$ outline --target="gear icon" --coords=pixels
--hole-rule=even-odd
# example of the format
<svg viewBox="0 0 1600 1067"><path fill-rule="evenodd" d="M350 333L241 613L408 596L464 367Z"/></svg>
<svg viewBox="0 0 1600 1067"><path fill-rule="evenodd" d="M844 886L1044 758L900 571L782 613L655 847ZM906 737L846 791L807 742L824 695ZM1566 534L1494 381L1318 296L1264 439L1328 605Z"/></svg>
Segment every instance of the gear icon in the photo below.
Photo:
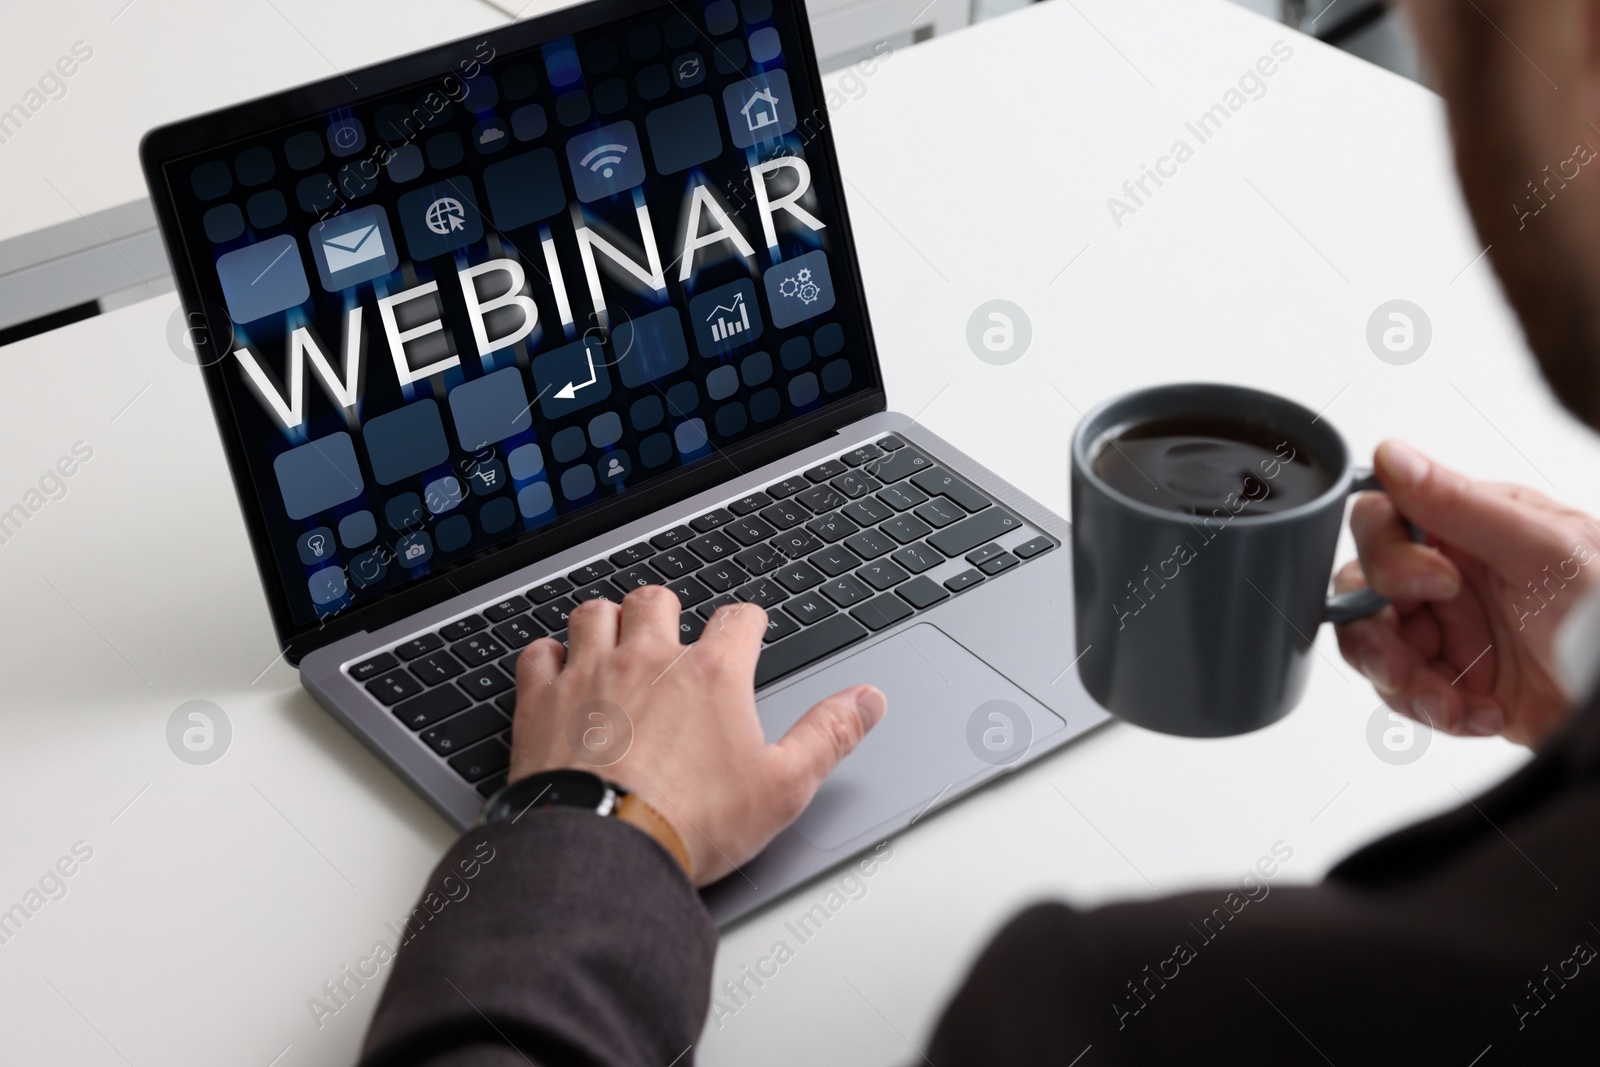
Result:
<svg viewBox="0 0 1600 1067"><path fill-rule="evenodd" d="M798 293L799 298L806 304L814 303L820 297L820 289L815 283L807 281L799 286Z"/></svg>
<svg viewBox="0 0 1600 1067"><path fill-rule="evenodd" d="M779 284L778 289L780 295L787 297L794 297L798 295L798 287L795 277L784 278Z"/></svg>
<svg viewBox="0 0 1600 1067"><path fill-rule="evenodd" d="M797 273L795 277L802 284L810 282L812 277L812 271L808 268L801 268Z"/></svg>

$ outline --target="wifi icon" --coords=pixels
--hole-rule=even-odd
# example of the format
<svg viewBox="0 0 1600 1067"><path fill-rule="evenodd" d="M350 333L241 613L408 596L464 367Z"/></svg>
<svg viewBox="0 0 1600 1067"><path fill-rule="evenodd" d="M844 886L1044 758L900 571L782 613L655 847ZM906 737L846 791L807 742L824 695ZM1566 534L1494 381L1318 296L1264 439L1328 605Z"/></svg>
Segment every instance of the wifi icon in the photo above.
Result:
<svg viewBox="0 0 1600 1067"><path fill-rule="evenodd" d="M627 189L640 185L645 179L645 167L636 130L632 121L623 120L575 136L567 141L565 148L573 181L579 200L586 203L606 200Z"/></svg>
<svg viewBox="0 0 1600 1067"><path fill-rule="evenodd" d="M599 145L582 157L580 163L591 171L600 173L604 177L609 179L613 176L615 167L619 166L629 149L627 145L616 143Z"/></svg>

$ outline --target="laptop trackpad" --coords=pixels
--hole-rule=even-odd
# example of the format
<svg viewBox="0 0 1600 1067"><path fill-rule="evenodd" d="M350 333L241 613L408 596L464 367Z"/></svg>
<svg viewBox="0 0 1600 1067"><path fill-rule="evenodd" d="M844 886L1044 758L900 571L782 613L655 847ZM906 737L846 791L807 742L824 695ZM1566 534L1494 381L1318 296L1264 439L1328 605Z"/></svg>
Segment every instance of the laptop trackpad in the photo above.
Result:
<svg viewBox="0 0 1600 1067"><path fill-rule="evenodd" d="M1031 745L1066 727L1060 718L934 626L925 622L865 649L757 702L767 740L776 741L816 702L848 686L870 682L886 692L888 714L823 785L792 830L813 846L830 851L851 843L905 811L913 813L1003 765L1015 765Z"/></svg>

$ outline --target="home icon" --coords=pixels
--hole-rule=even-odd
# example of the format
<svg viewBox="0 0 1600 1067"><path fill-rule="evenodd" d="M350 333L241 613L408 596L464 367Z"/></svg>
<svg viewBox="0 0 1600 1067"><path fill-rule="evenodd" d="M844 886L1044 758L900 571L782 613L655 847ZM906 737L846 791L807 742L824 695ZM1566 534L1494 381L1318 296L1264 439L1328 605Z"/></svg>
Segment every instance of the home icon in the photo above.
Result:
<svg viewBox="0 0 1600 1067"><path fill-rule="evenodd" d="M751 133L756 133L769 126L775 126L778 122L777 106L778 100L769 89L763 88L745 101L740 109Z"/></svg>

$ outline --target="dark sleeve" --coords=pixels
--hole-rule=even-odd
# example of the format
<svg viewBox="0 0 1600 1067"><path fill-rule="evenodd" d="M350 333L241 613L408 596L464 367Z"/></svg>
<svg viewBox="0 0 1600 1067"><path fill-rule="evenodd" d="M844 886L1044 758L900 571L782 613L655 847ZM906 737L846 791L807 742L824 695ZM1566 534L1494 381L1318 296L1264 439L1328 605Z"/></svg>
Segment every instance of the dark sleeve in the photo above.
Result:
<svg viewBox="0 0 1600 1067"><path fill-rule="evenodd" d="M636 827L583 812L551 809L465 833L438 864L412 916L366 1040L362 1063L368 1067L403 1064L456 1065L658 1067L673 1062L699 1036L708 1006L716 931L695 889L670 855Z"/></svg>
<svg viewBox="0 0 1600 1067"><path fill-rule="evenodd" d="M1255 1062L1279 1064L1470 1063L1502 1063L1574 1062L1591 1057L1600 998L1600 909L1600 788L1593 778L1551 789L1547 779L1519 777L1489 797L1383 840L1344 862L1322 885L1294 888L1254 871L1230 885L1159 900L1080 911L1058 904L1039 905L1011 921L984 952L947 1008L925 1057L939 1067L1033 1063L1068 1065Z"/></svg>

